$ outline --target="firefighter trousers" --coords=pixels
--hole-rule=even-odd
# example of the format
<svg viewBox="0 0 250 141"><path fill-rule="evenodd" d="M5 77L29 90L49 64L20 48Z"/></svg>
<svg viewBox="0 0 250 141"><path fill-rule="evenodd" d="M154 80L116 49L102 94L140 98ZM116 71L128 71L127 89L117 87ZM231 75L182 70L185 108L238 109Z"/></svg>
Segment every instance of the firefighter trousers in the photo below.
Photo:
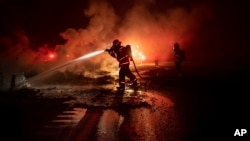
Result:
<svg viewBox="0 0 250 141"><path fill-rule="evenodd" d="M129 64L125 64L127 65L123 65L120 67L119 74L119 83L120 87L125 87L125 77L127 76L133 83L134 84L136 83L137 85L137 80L135 76L131 71L129 67Z"/></svg>
<svg viewBox="0 0 250 141"><path fill-rule="evenodd" d="M182 62L180 61L175 61L175 65L177 73L182 73Z"/></svg>

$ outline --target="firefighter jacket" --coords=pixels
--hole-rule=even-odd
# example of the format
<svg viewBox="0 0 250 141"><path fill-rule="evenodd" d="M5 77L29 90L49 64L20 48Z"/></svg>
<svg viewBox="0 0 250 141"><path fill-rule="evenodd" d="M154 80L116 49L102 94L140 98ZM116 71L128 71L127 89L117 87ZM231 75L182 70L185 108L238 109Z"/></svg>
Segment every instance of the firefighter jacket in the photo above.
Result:
<svg viewBox="0 0 250 141"><path fill-rule="evenodd" d="M179 49L175 51L174 52L175 62L181 62L185 60L185 56L184 51L183 51Z"/></svg>
<svg viewBox="0 0 250 141"><path fill-rule="evenodd" d="M124 65L129 65L130 63L131 60L132 62L132 55L130 46L128 45L124 47L124 46L119 45L117 46L112 46L109 51L109 53L112 57L116 58L119 63L119 67L123 66Z"/></svg>

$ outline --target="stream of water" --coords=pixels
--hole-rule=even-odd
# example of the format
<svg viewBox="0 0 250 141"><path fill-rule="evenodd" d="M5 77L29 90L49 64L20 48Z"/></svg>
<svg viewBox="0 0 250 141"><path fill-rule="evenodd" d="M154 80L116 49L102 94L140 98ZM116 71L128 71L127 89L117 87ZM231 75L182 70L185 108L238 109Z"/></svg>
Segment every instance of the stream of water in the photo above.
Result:
<svg viewBox="0 0 250 141"><path fill-rule="evenodd" d="M70 65L77 62L87 59L88 59L104 52L106 50L98 50L100 51L95 51L88 54L82 56L70 61L60 65L54 67L48 70L38 74L26 80L26 82L29 82L38 78L44 75L59 69Z"/></svg>

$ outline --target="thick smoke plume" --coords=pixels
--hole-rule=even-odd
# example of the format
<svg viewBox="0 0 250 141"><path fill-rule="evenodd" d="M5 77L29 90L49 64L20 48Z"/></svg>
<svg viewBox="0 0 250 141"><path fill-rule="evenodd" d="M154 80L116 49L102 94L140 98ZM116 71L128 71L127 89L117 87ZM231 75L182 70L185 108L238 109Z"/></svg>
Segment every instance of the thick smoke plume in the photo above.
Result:
<svg viewBox="0 0 250 141"><path fill-rule="evenodd" d="M29 39L23 30L15 30L15 39L8 37L1 38L1 43L5 46L4 51L1 55L2 61L2 70L6 71L5 67L8 64L9 69L16 72L20 71L29 72L32 70L37 73L44 71L57 65L65 63L76 58L94 51L109 48L114 39L119 39L123 45L131 44L133 49L133 47L138 47L140 51L144 54L146 58L145 62L153 61L156 57L162 61L172 61L172 45L176 42L178 42L184 50L189 51L200 50L196 47L203 44L207 39L210 40L208 36L202 37L204 31L207 34L213 33L217 30L210 30L209 24L213 22L215 16L212 5L208 3L195 3L184 7L176 5L175 6L166 4L159 9L157 8L159 5L164 5L163 2L155 0L149 0L143 1L139 0L129 1L129 6L125 9L120 9L116 7L119 4L116 2L112 2L96 0L91 0L87 8L82 9L83 14L89 19L89 24L85 27L77 29L73 27L70 27L63 32L59 33L65 41L65 44L59 44L55 47L48 47L45 42L43 47L31 47ZM115 59L110 57L107 53L104 53L95 57L77 64L68 67L68 69L81 71L86 70L92 71L95 70L109 70L113 68L117 69L118 64ZM53 59L49 60L45 58L51 53L55 53ZM192 61L195 56L194 54L189 54L188 59Z"/></svg>
<svg viewBox="0 0 250 141"><path fill-rule="evenodd" d="M103 49L109 45L115 39L120 39L123 45L129 44L133 47L138 46L140 51L146 56L146 61L153 61L156 57L163 61L171 61L172 53L172 46L175 42L179 42L183 48L188 51L188 47L191 46L192 42L197 39L197 35L206 23L212 22L214 15L212 7L206 3L200 3L192 5L188 8L179 8L181 7L170 8L166 6L166 9L159 11L156 10L152 11L152 7L157 7L156 2L151 0L148 1L135 1L126 11L123 17L117 14L118 13L112 5L106 2L100 1L90 1L88 9L84 9L84 15L90 18L89 24L86 28L76 29L70 28L61 34L64 39L67 40L66 44L57 47L57 52L67 52L70 56L74 57L99 49ZM100 66L104 67L108 64L106 63L115 60L110 60L108 55L103 55L93 63L104 63Z"/></svg>

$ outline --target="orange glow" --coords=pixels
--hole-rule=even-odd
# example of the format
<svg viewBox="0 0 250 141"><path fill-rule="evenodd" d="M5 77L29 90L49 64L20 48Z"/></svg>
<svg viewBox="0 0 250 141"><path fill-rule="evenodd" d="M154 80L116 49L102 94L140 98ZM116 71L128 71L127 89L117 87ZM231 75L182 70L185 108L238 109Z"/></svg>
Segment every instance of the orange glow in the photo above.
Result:
<svg viewBox="0 0 250 141"><path fill-rule="evenodd" d="M136 61L140 61L138 62L142 63L142 61L146 59L145 55L141 52L140 47L138 44L133 45L131 46L133 59Z"/></svg>
<svg viewBox="0 0 250 141"><path fill-rule="evenodd" d="M51 53L49 56L52 60L55 56L55 55Z"/></svg>
<svg viewBox="0 0 250 141"><path fill-rule="evenodd" d="M56 53L54 52L50 52L49 54L48 52L48 56L46 60L47 61L54 60L56 57Z"/></svg>

